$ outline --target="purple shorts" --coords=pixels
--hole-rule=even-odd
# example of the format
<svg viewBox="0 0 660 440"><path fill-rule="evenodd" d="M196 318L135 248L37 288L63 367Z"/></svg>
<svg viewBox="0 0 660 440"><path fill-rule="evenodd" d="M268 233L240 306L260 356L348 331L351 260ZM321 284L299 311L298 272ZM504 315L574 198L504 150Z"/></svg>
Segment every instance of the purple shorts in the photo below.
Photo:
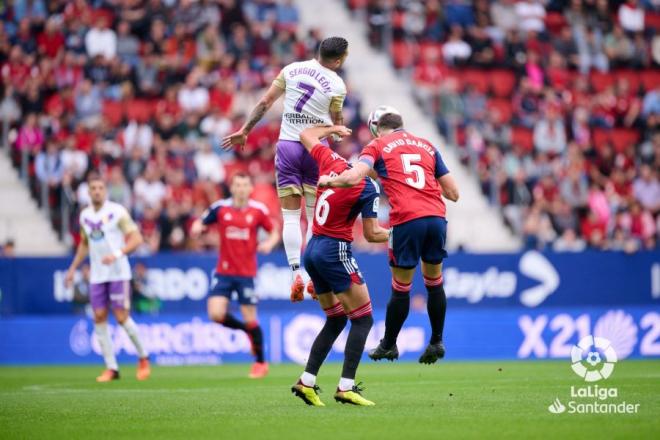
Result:
<svg viewBox="0 0 660 440"><path fill-rule="evenodd" d="M122 281L112 281L100 283L90 283L90 302L93 309L105 309L109 308L116 309L123 309L128 310L130 307L130 288L129 290L130 281L126 280Z"/></svg>
<svg viewBox="0 0 660 440"><path fill-rule="evenodd" d="M279 197L286 197L292 195L307 195L314 196L316 193L316 187L318 180L318 167L315 161L300 142L285 140L279 140L276 146L276 152L275 163L277 187Z"/></svg>

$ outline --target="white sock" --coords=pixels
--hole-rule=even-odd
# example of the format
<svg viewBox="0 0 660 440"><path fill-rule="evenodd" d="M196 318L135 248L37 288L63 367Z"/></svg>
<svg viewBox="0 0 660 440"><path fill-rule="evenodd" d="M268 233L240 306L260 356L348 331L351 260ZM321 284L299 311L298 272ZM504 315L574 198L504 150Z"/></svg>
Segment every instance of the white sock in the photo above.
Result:
<svg viewBox="0 0 660 440"><path fill-rule="evenodd" d="M134 320L129 316L122 326L126 332L133 343L135 347L138 354L139 358L144 358L148 356L148 352L144 348L141 342L139 335L139 331L137 326Z"/></svg>
<svg viewBox="0 0 660 440"><path fill-rule="evenodd" d="M315 198L311 199L311 200L306 198L306 212L307 224L306 239L306 243L310 243L309 242L312 236L313 222L314 218Z"/></svg>
<svg viewBox="0 0 660 440"><path fill-rule="evenodd" d="M101 349L105 364L107 369L118 371L118 367L111 341L109 336L108 327L107 323L103 322L104 323L95 323L94 327L95 333Z"/></svg>
<svg viewBox="0 0 660 440"><path fill-rule="evenodd" d="M283 221L283 235L282 233L283 242L289 266L292 268L294 278L300 274L300 259L302 243L301 228L300 223L301 209L290 210L282 209Z"/></svg>
<svg viewBox="0 0 660 440"><path fill-rule="evenodd" d="M303 372L303 373L300 377L300 379L303 384L304 385L308 387L313 387L316 383L316 376L312 374L307 372Z"/></svg>
<svg viewBox="0 0 660 440"><path fill-rule="evenodd" d="M339 382L338 387L340 391L347 391L352 389L354 385L355 384L354 379L349 379L341 377Z"/></svg>

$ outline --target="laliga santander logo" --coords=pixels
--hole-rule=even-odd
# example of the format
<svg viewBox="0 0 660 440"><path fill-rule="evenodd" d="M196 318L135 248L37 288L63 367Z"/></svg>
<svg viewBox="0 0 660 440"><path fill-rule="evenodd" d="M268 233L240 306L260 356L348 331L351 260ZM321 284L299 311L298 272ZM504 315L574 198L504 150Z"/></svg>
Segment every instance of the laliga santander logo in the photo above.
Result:
<svg viewBox="0 0 660 440"><path fill-rule="evenodd" d="M578 344L573 346L571 353L572 368L575 373L587 382L594 382L608 378L612 373L615 365L618 360L617 354L610 341L601 337L595 337L590 335L581 339Z"/></svg>

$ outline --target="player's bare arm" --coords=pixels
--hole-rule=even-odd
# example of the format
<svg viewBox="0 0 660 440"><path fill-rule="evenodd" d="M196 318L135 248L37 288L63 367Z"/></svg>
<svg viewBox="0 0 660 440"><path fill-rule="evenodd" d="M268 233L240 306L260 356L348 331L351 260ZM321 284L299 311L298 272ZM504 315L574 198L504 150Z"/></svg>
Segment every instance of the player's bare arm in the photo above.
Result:
<svg viewBox="0 0 660 440"><path fill-rule="evenodd" d="M85 236L83 232L81 240L76 250L76 253L72 262L69 268L66 273L64 282L66 287L70 287L72 285L75 273L77 269L87 256L89 252L89 248L86 236Z"/></svg>
<svg viewBox="0 0 660 440"><path fill-rule="evenodd" d="M442 194L446 199L456 202L459 198L459 193L457 185L455 180L451 174L447 173L437 179L443 191Z"/></svg>
<svg viewBox="0 0 660 440"><path fill-rule="evenodd" d="M275 247L280 241L280 234L277 228L273 228L269 233L268 237L257 245L257 251L262 254L270 254Z"/></svg>
<svg viewBox="0 0 660 440"><path fill-rule="evenodd" d="M102 259L102 264L112 264L118 259L125 255L129 255L133 252L144 242L143 237L139 230L136 228L129 232L125 234L125 246L111 254L105 255Z"/></svg>
<svg viewBox="0 0 660 440"><path fill-rule="evenodd" d="M222 139L222 147L225 149L230 149L233 145L243 146L247 139L248 134L261 119L270 108L276 100L280 98L286 90L274 84L270 86L270 87L250 113L247 120L239 131L233 133Z"/></svg>
<svg viewBox="0 0 660 440"><path fill-rule="evenodd" d="M334 177L328 176L320 176L318 184L319 187L350 187L359 184L369 173L372 167L364 162L359 162L353 166L353 167Z"/></svg>
<svg viewBox="0 0 660 440"><path fill-rule="evenodd" d="M342 125L335 125L333 126L325 126L313 127L303 130L300 135L300 140L308 152L311 152L315 145L320 144L322 139L334 134L341 137L348 136L352 133L352 130Z"/></svg>
<svg viewBox="0 0 660 440"><path fill-rule="evenodd" d="M368 242L375 243L383 243L388 241L389 237L389 230L386 229L380 226L377 218L362 218L363 230L363 234L365 238Z"/></svg>
<svg viewBox="0 0 660 440"><path fill-rule="evenodd" d="M192 224L190 229L190 233L193 238L195 238L199 237L202 233L206 232L206 227L203 223L201 219L197 218L199 219L194 220L193 224Z"/></svg>

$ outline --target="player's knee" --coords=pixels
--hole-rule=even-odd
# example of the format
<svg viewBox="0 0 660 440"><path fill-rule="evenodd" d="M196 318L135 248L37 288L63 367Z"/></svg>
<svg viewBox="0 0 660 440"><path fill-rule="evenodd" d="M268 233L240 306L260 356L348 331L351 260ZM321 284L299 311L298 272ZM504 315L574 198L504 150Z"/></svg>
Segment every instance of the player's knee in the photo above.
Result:
<svg viewBox="0 0 660 440"><path fill-rule="evenodd" d="M94 322L98 324L104 323L107 322L108 317L108 313L107 310L95 310L94 313Z"/></svg>
<svg viewBox="0 0 660 440"><path fill-rule="evenodd" d="M371 301L367 301L367 302L348 313L348 318L352 321L353 325L358 324L369 328L373 325L372 306Z"/></svg>
<svg viewBox="0 0 660 440"><path fill-rule="evenodd" d="M341 319L346 320L348 319L345 311L343 306L341 302L337 302L337 303L329 307L323 309L325 314L328 319L332 319L341 320Z"/></svg>
<svg viewBox="0 0 660 440"><path fill-rule="evenodd" d="M443 282L443 277L441 273L440 275L435 277L431 276L424 275L423 278L424 279L424 283L427 289L437 288L441 287Z"/></svg>
<svg viewBox="0 0 660 440"><path fill-rule="evenodd" d="M392 277L392 288L395 293L404 294L409 294L411 290L412 284L411 282L403 282L398 280L394 277Z"/></svg>
<svg viewBox="0 0 660 440"><path fill-rule="evenodd" d="M210 310L208 312L208 316L210 320L214 321L214 322L222 324L224 321L226 317L226 311Z"/></svg>

